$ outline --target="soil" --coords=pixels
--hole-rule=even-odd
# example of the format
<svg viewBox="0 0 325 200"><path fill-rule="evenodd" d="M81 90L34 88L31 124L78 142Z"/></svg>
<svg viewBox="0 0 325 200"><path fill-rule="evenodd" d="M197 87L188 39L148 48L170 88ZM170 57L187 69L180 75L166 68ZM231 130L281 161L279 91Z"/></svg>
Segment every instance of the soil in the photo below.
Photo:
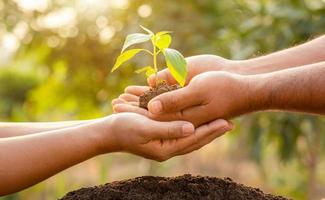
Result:
<svg viewBox="0 0 325 200"><path fill-rule="evenodd" d="M275 196L270 194L264 194L261 190L236 183L229 178L223 178L223 179L212 177L194 176L186 174L186 175L173 178L146 176L122 181L118 181L98 186L88 188L84 188L70 192L60 200L196 200L200 199L215 200L286 200L287 198L279 196Z"/></svg>
<svg viewBox="0 0 325 200"><path fill-rule="evenodd" d="M148 109L147 107L150 100L159 95L163 93L178 89L180 88L180 86L175 84L170 86L164 81L162 81L158 83L156 87L149 88L151 89L147 91L142 95L141 94L139 101L139 105L141 108Z"/></svg>

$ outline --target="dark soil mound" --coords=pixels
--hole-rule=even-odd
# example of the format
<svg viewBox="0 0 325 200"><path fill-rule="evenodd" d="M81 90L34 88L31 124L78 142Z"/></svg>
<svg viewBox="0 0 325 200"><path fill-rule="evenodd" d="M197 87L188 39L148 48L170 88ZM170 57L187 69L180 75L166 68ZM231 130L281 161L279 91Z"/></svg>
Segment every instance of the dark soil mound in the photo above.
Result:
<svg viewBox="0 0 325 200"><path fill-rule="evenodd" d="M133 179L115 182L89 188L83 188L79 190L68 193L62 200L140 200L196 200L200 199L217 200L285 200L286 198L263 193L261 190L245 186L234 182L230 178L218 179L220 178L185 175L173 178L157 177L148 176L140 177Z"/></svg>
<svg viewBox="0 0 325 200"><path fill-rule="evenodd" d="M163 93L178 89L180 87L177 85L170 85L172 86L167 85L165 81L160 81L162 82L158 83L156 87L150 88L150 90L149 90L142 95L140 96L139 101L140 102L139 105L141 108L147 109L147 106L150 100L159 95Z"/></svg>

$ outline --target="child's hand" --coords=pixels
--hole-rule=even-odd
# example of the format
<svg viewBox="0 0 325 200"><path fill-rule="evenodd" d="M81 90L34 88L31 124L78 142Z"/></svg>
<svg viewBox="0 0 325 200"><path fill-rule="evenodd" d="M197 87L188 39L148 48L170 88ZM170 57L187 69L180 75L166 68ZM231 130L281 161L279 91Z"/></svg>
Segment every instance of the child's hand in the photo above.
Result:
<svg viewBox="0 0 325 200"><path fill-rule="evenodd" d="M202 126L194 130L194 127L191 123L183 121L163 122L154 121L144 116L133 113L118 113L99 121L101 131L104 137L102 140L101 148L103 153L110 152L125 151L151 159L159 161L163 161L175 156L185 154L198 149L211 142L215 138L220 136L232 128L231 124L224 120L217 120Z"/></svg>

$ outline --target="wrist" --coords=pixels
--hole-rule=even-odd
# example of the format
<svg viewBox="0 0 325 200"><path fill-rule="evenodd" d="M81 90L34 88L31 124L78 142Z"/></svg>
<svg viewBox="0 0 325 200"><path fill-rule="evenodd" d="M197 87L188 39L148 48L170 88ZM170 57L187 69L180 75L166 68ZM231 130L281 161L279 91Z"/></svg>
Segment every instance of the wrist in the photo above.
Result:
<svg viewBox="0 0 325 200"><path fill-rule="evenodd" d="M246 75L245 77L245 81L248 89L247 90L247 96L248 108L250 112L254 112L266 110L271 109L271 105L269 100L270 98L270 94L268 91L267 82L268 84L268 75L266 74L259 74L257 75Z"/></svg>
<svg viewBox="0 0 325 200"><path fill-rule="evenodd" d="M116 137L114 137L114 119L115 121L114 115L111 115L106 117L98 119L92 122L91 127L92 125L92 133L96 139L95 140L95 147L97 150L98 154L101 154L114 152L118 151L118 147L116 139Z"/></svg>
<svg viewBox="0 0 325 200"><path fill-rule="evenodd" d="M230 66L227 71L234 73L240 74L243 75L247 75L256 74L256 68L258 68L257 65L258 65L255 60L251 59L247 59L249 60L232 60Z"/></svg>

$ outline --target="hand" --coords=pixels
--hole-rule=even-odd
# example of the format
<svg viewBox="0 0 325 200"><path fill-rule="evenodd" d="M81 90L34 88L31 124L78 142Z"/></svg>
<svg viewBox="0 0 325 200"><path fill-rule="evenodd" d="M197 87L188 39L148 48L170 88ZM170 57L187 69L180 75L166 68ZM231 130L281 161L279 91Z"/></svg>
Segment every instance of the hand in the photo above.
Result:
<svg viewBox="0 0 325 200"><path fill-rule="evenodd" d="M242 65L240 61L235 61L226 59L219 56L211 55L198 55L196 56L186 57L188 72L186 83L187 85L193 77L199 74L210 71L230 71L239 72L238 66ZM149 90L149 86L130 86L125 89L125 93L119 96L119 98L113 100L112 103L113 107L115 104L126 103L132 105L138 105L139 100L139 96L143 94L145 91ZM167 84L172 85L177 83L175 79L172 76L168 69L163 70L158 72L157 77L161 80L166 80ZM149 85L153 87L156 79L154 74L147 79Z"/></svg>
<svg viewBox="0 0 325 200"><path fill-rule="evenodd" d="M188 73L186 84L189 83L192 78L198 74L210 71L234 71L239 61L235 61L226 59L219 56L211 55L196 55L198 56L194 56L188 57L186 59L187 63ZM172 85L177 83L170 73L168 69L164 69L164 70L158 72L158 79L167 81L168 85ZM148 83L151 87L155 85L155 75L152 75L152 76L148 78Z"/></svg>
<svg viewBox="0 0 325 200"><path fill-rule="evenodd" d="M179 120L185 120L193 123L196 127L218 118L227 119L234 117L247 112L250 110L250 103L247 92L248 88L248 81L246 77L241 75L228 73L229 72L208 72L195 76L187 86L177 90L162 94L156 97L149 102L148 106L149 112L136 106L138 100L137 96L146 89L143 87L135 86L127 88L128 94L124 94L121 98L112 103L115 112L135 112L149 117L150 118L162 121Z"/></svg>
<svg viewBox="0 0 325 200"><path fill-rule="evenodd" d="M198 149L209 143L217 137L232 129L232 124L224 120L217 120L195 129L191 123L183 121L165 122L160 122L149 119L147 117L133 113L122 113L120 114L115 114L99 121L102 132L105 137L102 139L103 143L101 144L104 152L123 151L131 153L155 160L160 161L164 161L174 156L185 154Z"/></svg>

